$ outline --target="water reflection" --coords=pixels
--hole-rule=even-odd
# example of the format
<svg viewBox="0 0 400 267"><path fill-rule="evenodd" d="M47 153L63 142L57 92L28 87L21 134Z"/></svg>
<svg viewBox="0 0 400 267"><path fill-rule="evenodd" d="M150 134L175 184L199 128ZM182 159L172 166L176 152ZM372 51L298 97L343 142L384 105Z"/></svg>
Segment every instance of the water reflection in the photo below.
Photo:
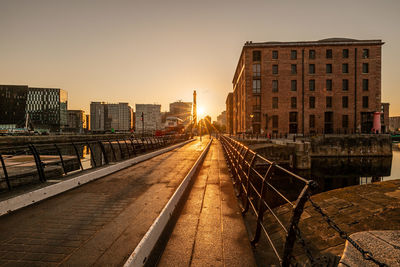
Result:
<svg viewBox="0 0 400 267"><path fill-rule="evenodd" d="M309 179L312 179L318 182L319 187L316 193L323 192L335 189L349 186L396 179L400 179L400 149L398 145L393 147L393 157L376 157L326 158L312 158L312 169L307 171L293 170L300 175Z"/></svg>

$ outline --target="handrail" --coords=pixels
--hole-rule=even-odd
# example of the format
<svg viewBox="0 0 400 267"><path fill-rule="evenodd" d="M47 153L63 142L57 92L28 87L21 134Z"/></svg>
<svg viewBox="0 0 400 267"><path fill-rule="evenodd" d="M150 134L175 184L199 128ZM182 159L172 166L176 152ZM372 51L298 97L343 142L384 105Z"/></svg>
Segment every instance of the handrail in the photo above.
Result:
<svg viewBox="0 0 400 267"><path fill-rule="evenodd" d="M133 135L128 138L122 137L118 137L110 139L92 140L87 140L71 142L59 142L55 143L19 145L14 147L0 147L0 191L5 189L11 190L16 187L23 184L40 182L44 183L50 178L55 178L51 172L56 170L57 175L62 177L71 174L89 169L96 168L115 162L125 160L147 152L174 144L189 139L189 135L184 134L176 135L172 138L168 136L146 137L139 138ZM126 141L130 140L130 145Z"/></svg>
<svg viewBox="0 0 400 267"><path fill-rule="evenodd" d="M255 233L251 243L254 245L259 242L262 232L270 245L277 259L281 266L290 266L293 255L292 255L294 244L296 240L296 230L306 202L311 191L316 187L316 183L312 180L308 180L286 169L263 157L237 141L226 136L221 135L220 140L223 146L226 160L233 177L233 183L237 190L239 199L241 199L242 209L243 215L250 209L257 218ZM274 179L280 179L277 171L282 173L297 181L301 184L301 188L300 192L294 200L288 196L270 182ZM277 246L271 237L272 233L268 232L267 228L264 224L264 213L270 213L277 224L286 235L283 249ZM278 197L291 205L292 209L290 219L286 226L280 218L278 214L274 211L273 203L266 198ZM257 165L256 163L263 163ZM266 170L262 169L264 166Z"/></svg>

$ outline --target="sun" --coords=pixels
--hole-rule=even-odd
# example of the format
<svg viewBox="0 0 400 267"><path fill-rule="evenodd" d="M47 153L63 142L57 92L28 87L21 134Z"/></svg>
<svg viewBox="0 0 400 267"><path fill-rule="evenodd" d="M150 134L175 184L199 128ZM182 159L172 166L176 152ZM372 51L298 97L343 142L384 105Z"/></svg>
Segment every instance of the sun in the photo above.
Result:
<svg viewBox="0 0 400 267"><path fill-rule="evenodd" d="M200 106L198 106L197 109L197 115L199 119L203 118L205 115L205 111L204 107Z"/></svg>

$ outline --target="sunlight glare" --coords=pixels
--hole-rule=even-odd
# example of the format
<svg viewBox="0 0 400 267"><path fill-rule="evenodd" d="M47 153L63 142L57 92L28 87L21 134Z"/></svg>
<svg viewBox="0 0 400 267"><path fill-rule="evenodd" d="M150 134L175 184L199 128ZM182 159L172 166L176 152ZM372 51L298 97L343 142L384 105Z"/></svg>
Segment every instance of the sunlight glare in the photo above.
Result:
<svg viewBox="0 0 400 267"><path fill-rule="evenodd" d="M198 106L197 109L197 115L199 119L203 118L205 115L205 111L204 107L200 106Z"/></svg>

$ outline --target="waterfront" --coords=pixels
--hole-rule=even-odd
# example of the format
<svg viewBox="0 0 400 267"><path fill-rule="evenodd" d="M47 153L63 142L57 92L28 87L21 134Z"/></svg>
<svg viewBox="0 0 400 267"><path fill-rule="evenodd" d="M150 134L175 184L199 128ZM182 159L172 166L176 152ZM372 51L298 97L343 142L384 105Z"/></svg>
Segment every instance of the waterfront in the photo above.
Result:
<svg viewBox="0 0 400 267"><path fill-rule="evenodd" d="M393 157L342 157L334 158L330 157L322 158L312 158L312 169L307 171L295 170L293 171L306 178L311 179L317 182L319 186L315 193L323 192L354 185L367 184L374 182L393 180L400 179L400 148L399 144L393 144Z"/></svg>

